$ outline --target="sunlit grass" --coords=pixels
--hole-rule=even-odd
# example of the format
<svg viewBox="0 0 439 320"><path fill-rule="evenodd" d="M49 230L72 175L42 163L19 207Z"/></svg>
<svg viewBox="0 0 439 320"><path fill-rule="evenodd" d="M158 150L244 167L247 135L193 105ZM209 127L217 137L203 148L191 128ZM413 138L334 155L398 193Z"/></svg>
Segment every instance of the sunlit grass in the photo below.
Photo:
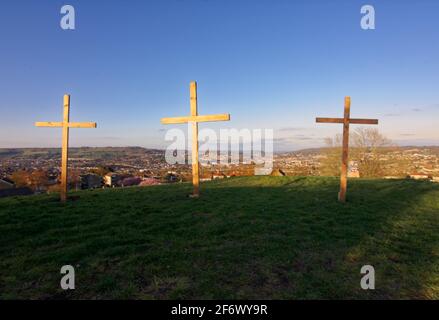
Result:
<svg viewBox="0 0 439 320"><path fill-rule="evenodd" d="M270 299L331 298L406 298L439 299L439 184L404 180L351 180L349 186L348 203L344 205L337 203L338 180L334 178L250 177L203 183L201 199L187 198L191 190L190 184L78 192L79 199L62 206L55 196L35 196L0 200L0 298L72 298L132 298L136 299L197 298L266 298ZM63 292L59 286L61 265L70 264L76 267L76 290ZM360 288L360 267L370 263L376 268L376 291L365 291Z"/></svg>

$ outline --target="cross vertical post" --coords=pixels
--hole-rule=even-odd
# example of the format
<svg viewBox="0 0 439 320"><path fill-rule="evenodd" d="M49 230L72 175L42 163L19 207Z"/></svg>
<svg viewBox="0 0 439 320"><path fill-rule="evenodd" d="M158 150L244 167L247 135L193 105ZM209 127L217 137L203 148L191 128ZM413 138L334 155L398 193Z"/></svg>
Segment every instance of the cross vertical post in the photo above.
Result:
<svg viewBox="0 0 439 320"><path fill-rule="evenodd" d="M379 120L375 119L360 119L350 118L350 113L351 97L345 97L344 110L344 118L316 118L316 123L332 123L343 124L343 131L342 154L341 172L340 179L340 190L338 196L338 200L343 203L346 202L347 186L348 167L349 161L349 132L350 124L359 124L366 125L364 124L377 125Z"/></svg>
<svg viewBox="0 0 439 320"><path fill-rule="evenodd" d="M198 141L198 122L194 121L193 120L192 124L192 169L193 173L192 177L194 189L193 193L193 197L199 197L199 164ZM190 104L191 116L195 117L198 116L197 103L197 83L194 81L190 83Z"/></svg>
<svg viewBox="0 0 439 320"><path fill-rule="evenodd" d="M349 129L350 107L350 97L345 97L344 113L343 124L343 138L342 161L341 171L340 184L340 189L338 197L339 201L344 203L346 201L347 181L348 162L349 136Z"/></svg>
<svg viewBox="0 0 439 320"><path fill-rule="evenodd" d="M62 140L62 148L61 171L61 189L60 191L61 201L64 202L67 200L67 189L68 183L67 179L68 175L68 157L69 135L69 129L68 125L69 121L70 105L70 95L64 95L63 112Z"/></svg>
<svg viewBox="0 0 439 320"><path fill-rule="evenodd" d="M162 118L161 121L162 124L174 124L191 123L192 133L192 171L193 193L191 196L196 198L199 197L199 162L198 139L198 122L230 121L230 114L198 115L197 94L197 84L194 80L190 84L190 116L180 117L166 118Z"/></svg>

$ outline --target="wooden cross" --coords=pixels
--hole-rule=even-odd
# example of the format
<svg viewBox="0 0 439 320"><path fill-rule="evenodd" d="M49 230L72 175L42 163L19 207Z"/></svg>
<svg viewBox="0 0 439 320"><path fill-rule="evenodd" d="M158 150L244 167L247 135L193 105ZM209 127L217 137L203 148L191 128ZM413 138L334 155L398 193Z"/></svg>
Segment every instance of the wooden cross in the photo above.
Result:
<svg viewBox="0 0 439 320"><path fill-rule="evenodd" d="M62 149L61 172L61 187L60 196L62 202L66 202L67 198L67 190L68 168L68 152L69 132L69 128L96 128L97 126L95 122L89 122L81 123L69 122L70 106L70 95L64 95L63 120L62 122L36 122L34 126L41 127L62 127Z"/></svg>
<svg viewBox="0 0 439 320"><path fill-rule="evenodd" d="M341 173L340 182L340 191L338 196L339 202L346 202L347 182L348 159L349 137L349 124L363 124L378 125L378 119L358 119L350 118L350 107L351 101L350 97L345 97L344 118L316 118L316 123L336 123L343 124L343 141Z"/></svg>
<svg viewBox="0 0 439 320"><path fill-rule="evenodd" d="M198 142L198 122L230 121L230 114L202 115L198 115L197 104L197 84L194 80L190 84L190 116L167 118L162 118L161 121L162 124L171 124L192 123L192 174L193 186L194 188L192 197L199 197L199 165Z"/></svg>

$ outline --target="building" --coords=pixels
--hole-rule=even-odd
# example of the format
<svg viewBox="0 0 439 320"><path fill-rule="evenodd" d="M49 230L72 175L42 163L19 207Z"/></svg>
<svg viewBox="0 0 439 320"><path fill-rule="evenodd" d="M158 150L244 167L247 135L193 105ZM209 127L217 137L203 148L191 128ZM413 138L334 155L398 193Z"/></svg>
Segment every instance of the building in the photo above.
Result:
<svg viewBox="0 0 439 320"><path fill-rule="evenodd" d="M219 172L221 173L213 173L211 179L214 180L227 178L227 176L223 173Z"/></svg>
<svg viewBox="0 0 439 320"><path fill-rule="evenodd" d="M359 169L358 162L354 161L350 161L348 165L348 169L347 176L350 178L360 178L360 173Z"/></svg>
<svg viewBox="0 0 439 320"><path fill-rule="evenodd" d="M99 175L93 174L84 174L86 175L81 175L80 178L81 189L92 189L101 188L102 186L102 179Z"/></svg>
<svg viewBox="0 0 439 320"><path fill-rule="evenodd" d="M154 178L145 178L147 179L143 179L140 183L139 186L144 186L159 185L161 184L159 180Z"/></svg>
<svg viewBox="0 0 439 320"><path fill-rule="evenodd" d="M430 179L429 175L416 173L415 174L411 174L408 176L412 179L419 180L426 180Z"/></svg>
<svg viewBox="0 0 439 320"><path fill-rule="evenodd" d="M14 183L12 183L14 182L8 179L0 179L0 190L11 189L15 187Z"/></svg>
<svg viewBox="0 0 439 320"><path fill-rule="evenodd" d="M174 172L168 172L166 176L165 175L165 180L170 183L178 182L179 179L178 174L177 174Z"/></svg>
<svg viewBox="0 0 439 320"><path fill-rule="evenodd" d="M128 178L124 178L121 182L121 186L123 187L132 186L136 186L140 184L142 180L140 177L126 177Z"/></svg>
<svg viewBox="0 0 439 320"><path fill-rule="evenodd" d="M120 186L123 178L121 175L114 173L109 173L104 176L104 185L108 187L113 187Z"/></svg>
<svg viewBox="0 0 439 320"><path fill-rule="evenodd" d="M272 175L270 174L274 171L273 170L272 168L259 167L255 167L254 170L254 174L255 176L264 175Z"/></svg>
<svg viewBox="0 0 439 320"><path fill-rule="evenodd" d="M272 171L270 175L273 176L286 176L286 175L284 171L278 168L273 170Z"/></svg>

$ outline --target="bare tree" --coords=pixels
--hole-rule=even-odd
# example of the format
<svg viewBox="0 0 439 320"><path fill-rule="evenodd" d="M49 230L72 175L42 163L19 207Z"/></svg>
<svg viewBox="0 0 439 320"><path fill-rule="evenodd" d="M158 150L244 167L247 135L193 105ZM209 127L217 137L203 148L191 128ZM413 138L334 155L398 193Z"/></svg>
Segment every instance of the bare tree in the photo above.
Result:
<svg viewBox="0 0 439 320"><path fill-rule="evenodd" d="M48 182L48 176L46 171L42 169L40 169L32 172L30 176L30 183L33 190L39 191L44 190L47 188Z"/></svg>
<svg viewBox="0 0 439 320"><path fill-rule="evenodd" d="M28 187L30 184L30 174L28 171L24 170L18 170L20 171L16 171L11 174L10 178L14 183L17 187Z"/></svg>
<svg viewBox="0 0 439 320"><path fill-rule="evenodd" d="M382 160L383 156L388 150L391 147L395 147L392 142L383 135L375 128L357 128L350 136L353 148L351 148L351 159L358 162L358 166L360 174L360 177L380 177L385 175L384 164Z"/></svg>
<svg viewBox="0 0 439 320"><path fill-rule="evenodd" d="M400 149L394 143L374 128L357 128L350 136L349 160L357 162L360 175L360 177L380 177L387 175L404 176L406 171L407 165L403 160L397 160L387 156L391 152ZM335 176L340 174L341 144L341 135L338 135L334 138L326 138L325 142L327 146L323 151L324 158L321 162L321 175Z"/></svg>
<svg viewBox="0 0 439 320"><path fill-rule="evenodd" d="M42 169L38 169L40 170L28 171L24 170L20 170L15 172L11 175L11 180L14 181L15 185L19 187L27 187L31 188L36 191L44 190L48 184L48 179L47 172Z"/></svg>

